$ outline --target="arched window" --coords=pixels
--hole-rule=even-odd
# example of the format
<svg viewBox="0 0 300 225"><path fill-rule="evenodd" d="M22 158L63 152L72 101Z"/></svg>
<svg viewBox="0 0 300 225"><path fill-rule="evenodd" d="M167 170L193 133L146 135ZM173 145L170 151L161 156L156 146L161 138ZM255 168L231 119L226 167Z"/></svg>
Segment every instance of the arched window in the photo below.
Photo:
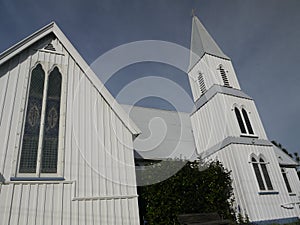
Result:
<svg viewBox="0 0 300 225"><path fill-rule="evenodd" d="M266 190L263 180L259 167L259 163L257 161L253 156L251 159L251 160L254 171L257 179L260 190Z"/></svg>
<svg viewBox="0 0 300 225"><path fill-rule="evenodd" d="M58 153L58 146L60 115L61 93L62 77L57 67L54 68L50 74L46 76L40 64L32 71L27 107L27 111L26 115L24 132L19 167L19 173L35 173L37 177L41 173L57 173ZM47 90L45 96L42 95Z"/></svg>
<svg viewBox="0 0 300 225"><path fill-rule="evenodd" d="M288 191L288 193L292 193L292 190L287 177L287 173L286 173L285 169L281 169L282 174L284 179L285 184Z"/></svg>
<svg viewBox="0 0 300 225"><path fill-rule="evenodd" d="M204 94L206 92L206 88L203 76L204 75L200 72L199 71L198 78L198 84L200 88L202 94Z"/></svg>
<svg viewBox="0 0 300 225"><path fill-rule="evenodd" d="M220 72L220 74L222 78L224 86L229 87L230 87L230 85L227 77L226 72L221 64L220 66L219 64L219 68L218 68Z"/></svg>
<svg viewBox="0 0 300 225"><path fill-rule="evenodd" d="M245 135L246 131L243 120L240 113L239 109L238 109L236 106L234 110L237 118L237 119L240 129L241 133L244 133Z"/></svg>
<svg viewBox="0 0 300 225"><path fill-rule="evenodd" d="M268 190L273 190L273 188L269 175L266 165L265 161L261 158L260 159L260 164L262 171L267 187Z"/></svg>
<svg viewBox="0 0 300 225"><path fill-rule="evenodd" d="M26 114L25 123L22 146L19 170L20 173L36 173L37 160L38 148L40 131L42 106L45 77L45 74L40 64L38 64L35 69L33 69L31 76L29 94L28 98Z"/></svg>
<svg viewBox="0 0 300 225"><path fill-rule="evenodd" d="M254 134L251 124L249 119L248 114L244 108L243 107L242 112L243 116L248 130L249 135L250 134Z"/></svg>
<svg viewBox="0 0 300 225"><path fill-rule="evenodd" d="M42 160L41 173L56 173L57 171L58 144L59 126L60 110L61 88L61 82L62 78L60 72L56 66L50 74L48 80L48 85L46 105L45 121L43 143L43 149Z"/></svg>

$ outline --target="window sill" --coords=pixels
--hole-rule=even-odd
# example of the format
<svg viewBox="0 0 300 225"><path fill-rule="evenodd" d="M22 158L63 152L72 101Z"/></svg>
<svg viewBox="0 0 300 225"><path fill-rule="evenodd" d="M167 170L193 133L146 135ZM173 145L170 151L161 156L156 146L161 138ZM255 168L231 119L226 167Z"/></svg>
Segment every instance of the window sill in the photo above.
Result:
<svg viewBox="0 0 300 225"><path fill-rule="evenodd" d="M63 181L66 179L63 177L12 177L11 176L10 181Z"/></svg>
<svg viewBox="0 0 300 225"><path fill-rule="evenodd" d="M254 138L258 139L258 136L249 134L241 134L240 137Z"/></svg>
<svg viewBox="0 0 300 225"><path fill-rule="evenodd" d="M270 195L279 194L279 191L273 190L268 190L264 191L259 191L258 194L261 195Z"/></svg>

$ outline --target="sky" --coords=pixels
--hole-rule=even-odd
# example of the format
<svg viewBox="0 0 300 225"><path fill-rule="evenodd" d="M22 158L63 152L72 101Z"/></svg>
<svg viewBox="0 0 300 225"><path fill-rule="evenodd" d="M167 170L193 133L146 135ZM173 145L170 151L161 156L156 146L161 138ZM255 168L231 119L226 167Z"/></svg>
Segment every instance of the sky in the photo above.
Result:
<svg viewBox="0 0 300 225"><path fill-rule="evenodd" d="M52 21L55 21L85 60L92 65L98 58L108 51L121 45L136 41L149 40L159 40L174 43L189 49L191 30L191 11L195 8L195 13L226 55L231 58L239 81L243 91L254 98L269 139L278 141L291 152L300 152L300 122L298 118L300 113L300 103L299 99L300 79L299 67L300 57L300 0L294 0L197 0L79 0L57 0L47 1L25 0L21 1L11 0L0 0L0 52L1 52ZM114 96L118 96L125 86L140 78L151 76L162 77L179 85L189 95L191 95L187 74L173 66L155 62L145 62L130 65L120 70L104 84ZM156 97L142 97L136 104L149 107L156 107L166 109L172 108L167 99ZM171 92L182 105L178 106L181 111L189 111L190 104L181 99L181 93L176 91ZM139 91L155 88L146 84L139 86ZM183 63L188 64L188 59L182 58Z"/></svg>

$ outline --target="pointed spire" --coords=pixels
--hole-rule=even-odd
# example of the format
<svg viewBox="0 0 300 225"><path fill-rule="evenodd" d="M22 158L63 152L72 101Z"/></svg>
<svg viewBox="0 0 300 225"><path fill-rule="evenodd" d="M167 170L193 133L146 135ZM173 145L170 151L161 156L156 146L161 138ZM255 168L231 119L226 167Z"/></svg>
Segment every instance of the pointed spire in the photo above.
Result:
<svg viewBox="0 0 300 225"><path fill-rule="evenodd" d="M189 69L193 69L192 68L199 60L205 53L229 60L230 58L223 53L222 51L207 31L198 18L194 15L193 14L192 23L191 45L191 47L190 64Z"/></svg>

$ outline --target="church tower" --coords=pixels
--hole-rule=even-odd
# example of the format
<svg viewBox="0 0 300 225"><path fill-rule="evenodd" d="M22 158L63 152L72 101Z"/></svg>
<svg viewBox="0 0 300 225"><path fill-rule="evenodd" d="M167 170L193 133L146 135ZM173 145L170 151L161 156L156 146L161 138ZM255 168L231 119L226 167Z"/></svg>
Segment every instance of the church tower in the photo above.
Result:
<svg viewBox="0 0 300 225"><path fill-rule="evenodd" d="M280 165L272 144L268 139L253 99L242 91L240 86L231 61L229 57L225 55L196 16L193 16L192 23L191 48L190 65L188 74L194 101L196 106L195 110L191 115L191 120L197 152L202 158L213 160L217 159L223 163L224 167L232 171L232 176L235 199L235 206L238 212L245 216L247 215L252 222L262 223L271 222L278 222L292 220L299 216L299 206L291 207L284 207L286 203L292 202L291 196L286 187L285 177L283 178Z"/></svg>

